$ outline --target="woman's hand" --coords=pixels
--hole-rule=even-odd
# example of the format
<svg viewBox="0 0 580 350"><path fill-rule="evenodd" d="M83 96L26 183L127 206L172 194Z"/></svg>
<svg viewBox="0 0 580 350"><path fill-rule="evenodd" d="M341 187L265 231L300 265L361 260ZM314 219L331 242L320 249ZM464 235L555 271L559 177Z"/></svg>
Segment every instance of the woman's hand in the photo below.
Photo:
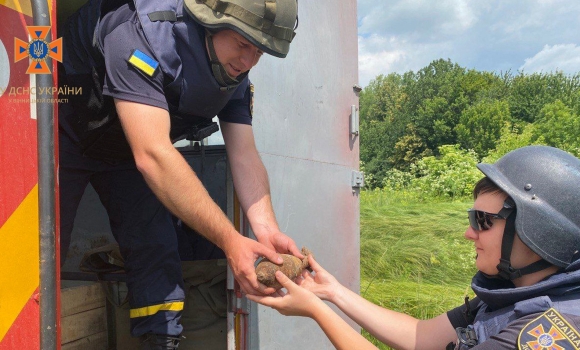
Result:
<svg viewBox="0 0 580 350"><path fill-rule="evenodd" d="M300 286L310 291L320 298L327 301L334 302L337 294L343 287L336 279L335 277L321 267L315 260L311 254L308 258L310 266L315 273L314 275L307 271L303 272L301 277L296 279L296 283Z"/></svg>
<svg viewBox="0 0 580 350"><path fill-rule="evenodd" d="M337 350L377 350L377 348L349 325L341 318L327 305L313 293L308 290L297 285L281 272L277 270L276 278L287 291L285 295L281 289L272 296L265 296L247 295L248 299L266 306L272 307L282 314L288 316L303 316L311 318L318 323L321 328L330 340ZM303 283L310 284L313 286L322 286L331 285L334 278L315 263L315 265L311 265L315 270L321 273L324 277L319 277L319 281L324 281L319 284L313 279L305 278Z"/></svg>
<svg viewBox="0 0 580 350"><path fill-rule="evenodd" d="M248 299L266 306L272 307L285 316L299 316L312 317L321 306L325 304L315 295L311 292L298 286L280 271L276 271L276 278L287 291L287 294L280 290L273 296L268 296L246 295Z"/></svg>

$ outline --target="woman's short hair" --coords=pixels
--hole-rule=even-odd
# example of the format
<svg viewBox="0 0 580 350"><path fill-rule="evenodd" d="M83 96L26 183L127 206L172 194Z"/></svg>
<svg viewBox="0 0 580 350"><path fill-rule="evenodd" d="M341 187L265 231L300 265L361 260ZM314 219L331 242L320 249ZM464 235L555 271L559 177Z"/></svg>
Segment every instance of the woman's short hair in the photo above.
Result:
<svg viewBox="0 0 580 350"><path fill-rule="evenodd" d="M486 176L479 180L475 186L473 190L473 198L476 199L480 194L489 193L505 193L499 187Z"/></svg>

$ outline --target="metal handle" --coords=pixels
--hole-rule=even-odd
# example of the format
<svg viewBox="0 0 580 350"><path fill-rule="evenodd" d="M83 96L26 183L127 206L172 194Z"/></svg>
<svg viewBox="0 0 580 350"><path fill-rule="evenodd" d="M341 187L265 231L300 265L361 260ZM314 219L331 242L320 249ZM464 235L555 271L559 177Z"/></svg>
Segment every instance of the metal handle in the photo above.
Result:
<svg viewBox="0 0 580 350"><path fill-rule="evenodd" d="M350 133L354 135L358 135L359 133L359 116L358 109L355 104L351 106L350 123Z"/></svg>

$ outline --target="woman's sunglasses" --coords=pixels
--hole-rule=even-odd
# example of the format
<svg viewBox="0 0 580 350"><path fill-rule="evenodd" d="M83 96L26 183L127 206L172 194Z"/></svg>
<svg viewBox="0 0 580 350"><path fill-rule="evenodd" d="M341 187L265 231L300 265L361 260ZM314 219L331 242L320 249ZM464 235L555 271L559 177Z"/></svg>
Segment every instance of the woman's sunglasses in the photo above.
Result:
<svg viewBox="0 0 580 350"><path fill-rule="evenodd" d="M483 211L472 209L468 209L468 215L470 226L476 231L482 231L489 230L493 225L492 219L506 219L508 215L500 215L500 213L497 214L489 213Z"/></svg>

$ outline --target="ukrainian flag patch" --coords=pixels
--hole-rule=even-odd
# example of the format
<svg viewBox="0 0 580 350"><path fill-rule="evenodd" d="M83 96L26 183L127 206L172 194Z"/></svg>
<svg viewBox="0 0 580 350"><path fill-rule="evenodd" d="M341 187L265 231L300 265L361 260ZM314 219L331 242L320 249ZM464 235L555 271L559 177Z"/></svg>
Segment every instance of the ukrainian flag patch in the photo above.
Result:
<svg viewBox="0 0 580 350"><path fill-rule="evenodd" d="M130 57L128 61L129 63L138 69L142 72L151 77L152 77L156 70L159 65L159 63L155 60L144 53L137 49L136 49Z"/></svg>

